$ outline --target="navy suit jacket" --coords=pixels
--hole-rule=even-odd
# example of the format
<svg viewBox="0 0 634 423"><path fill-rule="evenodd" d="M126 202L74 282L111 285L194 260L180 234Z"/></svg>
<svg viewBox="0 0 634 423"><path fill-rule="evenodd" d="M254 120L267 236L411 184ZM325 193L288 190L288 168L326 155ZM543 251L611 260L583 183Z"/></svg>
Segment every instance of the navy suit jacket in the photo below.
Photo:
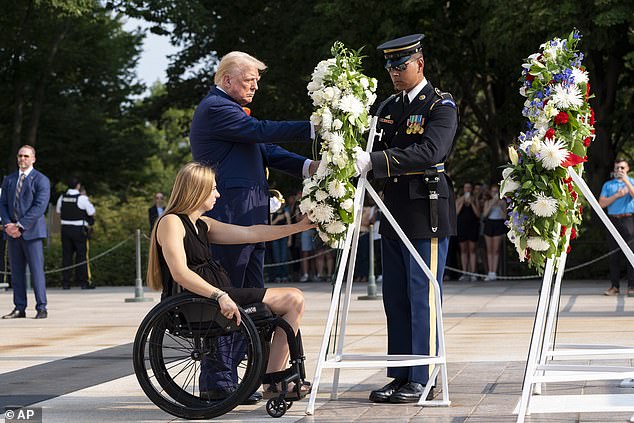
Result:
<svg viewBox="0 0 634 423"><path fill-rule="evenodd" d="M215 218L224 222L243 225L266 224L269 218L269 200L268 185L266 180L265 167L276 169L297 177L301 177L303 164L306 158L269 143L301 141L311 141L311 124L307 121L277 121L259 120L247 115L242 107L224 92L214 87L198 106L194 114L190 132L190 144L194 160L214 166L217 170L217 186L221 195L210 215Z"/></svg>
<svg viewBox="0 0 634 423"><path fill-rule="evenodd" d="M47 238L46 223L44 215L49 203L50 195L50 181L45 175L35 169L33 169L25 179L20 193L18 221L24 229L22 234L23 240L30 240ZM18 170L5 178L2 184L2 191L0 195L0 215L4 224L11 222L16 223L13 217L14 211L14 200L19 174Z"/></svg>

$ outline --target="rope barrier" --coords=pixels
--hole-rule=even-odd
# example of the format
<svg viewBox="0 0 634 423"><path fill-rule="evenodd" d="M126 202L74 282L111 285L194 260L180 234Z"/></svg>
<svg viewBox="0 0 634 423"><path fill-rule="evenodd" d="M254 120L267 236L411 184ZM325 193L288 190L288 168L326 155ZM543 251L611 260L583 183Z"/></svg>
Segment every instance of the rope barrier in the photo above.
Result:
<svg viewBox="0 0 634 423"><path fill-rule="evenodd" d="M130 236L109 249L89 259L93 261L98 259L108 254L118 248L133 237L131 234ZM85 261L68 266L60 268L49 270L43 273L48 274L56 273L71 269L86 264L89 260L83 260ZM0 274L7 275L11 275L11 272L0 272Z"/></svg>
<svg viewBox="0 0 634 423"><path fill-rule="evenodd" d="M565 269L564 273L575 271L591 265L604 259L615 253L619 252L621 248L615 248L607 253L588 261L572 267ZM270 263L263 266L269 268L293 264L319 257L335 251L334 249L328 249L314 255L284 262L278 263ZM538 279L542 277L536 273L535 275L517 276L497 276L495 280L523 280ZM106 255L115 250L128 241L135 235L130 235L129 237L121 241L109 249L89 259L94 261ZM486 274L465 271L445 265L445 269L467 276L474 276L479 278L483 278L487 276ZM89 260L87 260L65 267L49 270L43 273L48 274L62 272L86 264ZM0 271L0 275L10 275L10 272ZM146 239L150 239L146 234L142 234Z"/></svg>

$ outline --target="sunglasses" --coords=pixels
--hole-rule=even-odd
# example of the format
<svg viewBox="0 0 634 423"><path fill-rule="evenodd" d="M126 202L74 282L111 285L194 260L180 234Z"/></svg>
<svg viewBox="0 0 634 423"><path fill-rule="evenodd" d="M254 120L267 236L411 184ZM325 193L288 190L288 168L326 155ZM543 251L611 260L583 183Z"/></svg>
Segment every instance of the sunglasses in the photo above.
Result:
<svg viewBox="0 0 634 423"><path fill-rule="evenodd" d="M385 64L385 68L388 72L391 71L395 71L402 72L406 70L409 64L417 60L418 59L413 59L415 60L410 60L398 65L393 66Z"/></svg>

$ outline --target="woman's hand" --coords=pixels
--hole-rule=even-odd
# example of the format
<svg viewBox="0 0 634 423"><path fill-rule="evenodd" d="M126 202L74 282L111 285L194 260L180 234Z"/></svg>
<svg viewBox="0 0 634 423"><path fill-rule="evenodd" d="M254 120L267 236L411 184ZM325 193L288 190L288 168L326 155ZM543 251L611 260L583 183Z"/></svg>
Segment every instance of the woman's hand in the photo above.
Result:
<svg viewBox="0 0 634 423"><path fill-rule="evenodd" d="M236 319L237 326L239 326L241 322L241 318L239 310L235 302L227 295L222 295L218 300L219 306L220 304L221 314L228 319Z"/></svg>
<svg viewBox="0 0 634 423"><path fill-rule="evenodd" d="M308 216L307 215L303 215L302 219L296 224L303 228L302 230L306 230L311 228L315 228L317 225L309 220Z"/></svg>

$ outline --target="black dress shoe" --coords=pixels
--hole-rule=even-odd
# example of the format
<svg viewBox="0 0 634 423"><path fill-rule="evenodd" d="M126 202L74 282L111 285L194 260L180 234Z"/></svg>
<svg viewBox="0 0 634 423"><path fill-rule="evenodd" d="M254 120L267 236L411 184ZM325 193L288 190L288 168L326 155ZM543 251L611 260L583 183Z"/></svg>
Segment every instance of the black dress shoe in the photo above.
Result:
<svg viewBox="0 0 634 423"><path fill-rule="evenodd" d="M48 317L47 311L45 310L39 310L34 318L35 319L44 319Z"/></svg>
<svg viewBox="0 0 634 423"><path fill-rule="evenodd" d="M380 389L371 391L369 398L370 401L380 403L389 402L392 395L404 385L408 382L398 379L394 379L394 380L381 388Z"/></svg>
<svg viewBox="0 0 634 423"><path fill-rule="evenodd" d="M69 286L63 286L62 289L65 290L69 290L72 288Z"/></svg>
<svg viewBox="0 0 634 423"><path fill-rule="evenodd" d="M93 284L85 284L87 285L83 285L82 284L81 289L94 289L97 287Z"/></svg>
<svg viewBox="0 0 634 423"><path fill-rule="evenodd" d="M257 392L252 393L249 397L242 402L242 405L251 405L256 404L260 401L262 400L263 396L259 391L255 391Z"/></svg>
<svg viewBox="0 0 634 423"><path fill-rule="evenodd" d="M3 316L2 315L2 319L8 319L21 318L25 318L26 316L26 314L24 310L22 310L14 309L12 312Z"/></svg>
<svg viewBox="0 0 634 423"><path fill-rule="evenodd" d="M218 401L223 400L227 398L236 391L236 386L230 386L228 387L213 388L209 390L200 392L200 397L205 400L212 401Z"/></svg>
<svg viewBox="0 0 634 423"><path fill-rule="evenodd" d="M418 402L426 386L419 383L409 382L400 387L399 389L390 396L389 401L393 403L413 403ZM430 401L433 397L433 387L432 387L426 399Z"/></svg>

